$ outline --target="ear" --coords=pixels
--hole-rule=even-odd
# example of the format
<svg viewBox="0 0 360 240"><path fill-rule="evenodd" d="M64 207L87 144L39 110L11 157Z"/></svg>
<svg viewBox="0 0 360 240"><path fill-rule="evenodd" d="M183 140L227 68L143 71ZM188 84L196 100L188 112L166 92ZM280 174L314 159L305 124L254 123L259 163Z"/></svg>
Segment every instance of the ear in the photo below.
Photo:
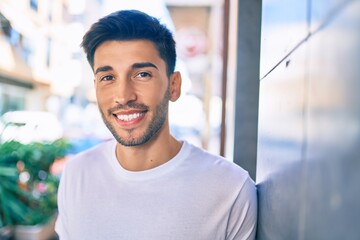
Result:
<svg viewBox="0 0 360 240"><path fill-rule="evenodd" d="M180 72L174 72L170 77L170 83L169 81L170 87L170 101L174 102L180 97L181 93L181 82L182 84L181 76Z"/></svg>

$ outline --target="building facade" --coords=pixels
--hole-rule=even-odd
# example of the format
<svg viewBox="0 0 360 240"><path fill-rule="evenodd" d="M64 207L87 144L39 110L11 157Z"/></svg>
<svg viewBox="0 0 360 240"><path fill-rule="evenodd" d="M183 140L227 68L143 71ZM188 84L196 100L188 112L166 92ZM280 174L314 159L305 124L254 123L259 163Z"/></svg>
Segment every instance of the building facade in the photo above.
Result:
<svg viewBox="0 0 360 240"><path fill-rule="evenodd" d="M78 24L81 20L80 13L73 10L69 1L59 0L18 0L14 1L6 0L0 0L0 7L0 115L7 111L18 110L48 110L47 101L48 97L53 96L66 97L71 95L75 87L80 83L81 69L80 57L77 53L79 50L73 44L76 34L82 25Z"/></svg>

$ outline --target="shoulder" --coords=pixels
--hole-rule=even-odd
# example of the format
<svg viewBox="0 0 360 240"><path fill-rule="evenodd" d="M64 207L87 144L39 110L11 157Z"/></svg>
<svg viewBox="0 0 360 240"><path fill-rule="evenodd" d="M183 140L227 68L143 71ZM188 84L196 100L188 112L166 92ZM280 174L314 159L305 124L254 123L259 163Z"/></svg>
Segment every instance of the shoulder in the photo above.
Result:
<svg viewBox="0 0 360 240"><path fill-rule="evenodd" d="M253 209L256 209L257 192L255 183L246 170L233 162L223 157L211 153L207 151L187 143L184 147L188 148L188 154L184 162L188 165L186 166L187 172L187 179L192 179L191 185L201 184L201 193L208 193L207 195L217 200L221 199L223 203L227 202L229 207L238 202L240 202L240 209L243 209L243 203L245 203Z"/></svg>
<svg viewBox="0 0 360 240"><path fill-rule="evenodd" d="M114 146L115 142L112 140L109 141L103 142L73 156L70 156L65 166L64 170L68 172L88 170L92 168L96 168L99 165L104 164L104 160L108 158L111 153L115 152L110 150L115 147Z"/></svg>
<svg viewBox="0 0 360 240"><path fill-rule="evenodd" d="M205 150L191 144L184 141L185 147L189 149L189 153L187 161L193 168L200 173L207 175L212 178L222 182L225 184L234 184L238 186L246 183L248 184L252 182L248 172L238 165L231 161L221 156L213 154Z"/></svg>

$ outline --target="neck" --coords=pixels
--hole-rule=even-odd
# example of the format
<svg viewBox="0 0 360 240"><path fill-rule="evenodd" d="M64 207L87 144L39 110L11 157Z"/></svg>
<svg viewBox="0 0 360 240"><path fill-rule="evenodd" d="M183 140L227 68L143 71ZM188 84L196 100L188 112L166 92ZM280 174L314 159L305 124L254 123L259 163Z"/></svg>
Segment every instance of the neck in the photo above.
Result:
<svg viewBox="0 0 360 240"><path fill-rule="evenodd" d="M118 161L123 168L130 171L142 171L154 168L161 165L170 160L179 152L181 147L181 143L169 134L165 137L157 136L144 145L132 147L128 147L121 145L117 142L116 150L116 154Z"/></svg>

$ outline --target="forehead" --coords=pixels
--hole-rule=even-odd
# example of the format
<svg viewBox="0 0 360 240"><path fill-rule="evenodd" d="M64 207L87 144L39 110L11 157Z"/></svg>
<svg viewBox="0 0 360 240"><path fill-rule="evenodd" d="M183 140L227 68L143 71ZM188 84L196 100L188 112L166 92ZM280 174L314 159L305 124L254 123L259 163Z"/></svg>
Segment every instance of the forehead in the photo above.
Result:
<svg viewBox="0 0 360 240"><path fill-rule="evenodd" d="M101 62L109 60L135 60L137 59L142 60L161 60L159 53L154 43L150 41L146 40L130 40L122 41L113 40L111 41L106 41L100 44L96 49L94 55L94 66L98 65Z"/></svg>

